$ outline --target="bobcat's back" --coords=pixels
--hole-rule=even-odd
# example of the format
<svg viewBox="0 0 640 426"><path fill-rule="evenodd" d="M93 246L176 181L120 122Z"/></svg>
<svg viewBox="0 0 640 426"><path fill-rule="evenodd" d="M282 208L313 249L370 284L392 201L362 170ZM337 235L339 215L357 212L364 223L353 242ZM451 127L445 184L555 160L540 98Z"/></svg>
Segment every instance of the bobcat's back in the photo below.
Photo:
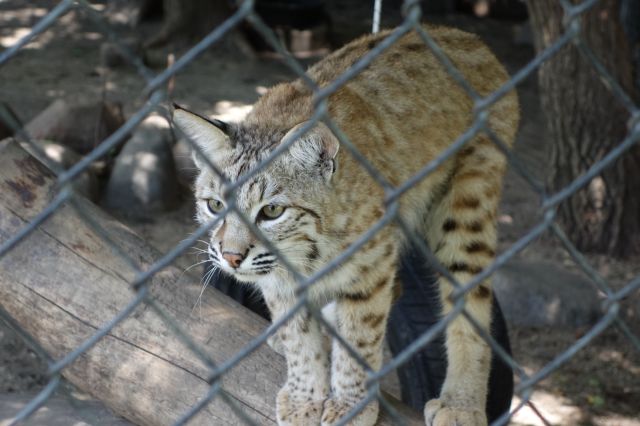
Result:
<svg viewBox="0 0 640 426"><path fill-rule="evenodd" d="M329 115L357 148L394 187L400 185L437 157L440 153L469 130L474 122L474 102L432 53L416 32L404 36L379 56L363 71L331 95L328 102ZM450 182L453 170L475 165L466 176L470 193L478 189L490 195L492 204L499 193L505 158L482 131L466 147L447 160L429 176L402 198L403 214L418 226L426 209ZM509 76L494 55L476 35L445 27L427 27L428 31L472 88L481 98L495 91L508 80ZM281 127L284 131L310 118L313 112L311 92L301 80L276 86L259 100L246 122L250 125ZM375 209L379 208L383 190L351 155L342 152L338 159L338 171L334 179L337 196L336 202L349 208L355 201L361 208L368 204L365 199L375 199ZM307 73L322 88L333 82L388 35L387 31L363 37L345 46L310 68ZM509 146L513 143L519 120L519 109L516 92L512 90L489 109L488 126ZM332 205L333 213L340 215ZM471 177L479 178L473 183Z"/></svg>

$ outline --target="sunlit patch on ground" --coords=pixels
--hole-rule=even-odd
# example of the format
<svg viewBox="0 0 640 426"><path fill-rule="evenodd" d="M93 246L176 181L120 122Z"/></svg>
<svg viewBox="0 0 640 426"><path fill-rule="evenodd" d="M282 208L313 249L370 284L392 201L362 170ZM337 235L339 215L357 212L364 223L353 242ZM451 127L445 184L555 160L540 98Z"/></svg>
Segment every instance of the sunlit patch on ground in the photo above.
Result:
<svg viewBox="0 0 640 426"><path fill-rule="evenodd" d="M252 110L253 106L237 102L223 100L216 103L214 109L214 115L217 119L228 122L238 122L244 119L248 113Z"/></svg>

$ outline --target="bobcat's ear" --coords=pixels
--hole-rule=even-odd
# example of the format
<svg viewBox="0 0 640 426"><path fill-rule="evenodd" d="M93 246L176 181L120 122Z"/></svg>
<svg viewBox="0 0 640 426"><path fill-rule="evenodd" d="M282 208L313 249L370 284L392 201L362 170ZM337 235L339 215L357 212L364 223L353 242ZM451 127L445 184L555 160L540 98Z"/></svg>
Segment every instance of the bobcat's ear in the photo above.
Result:
<svg viewBox="0 0 640 426"><path fill-rule="evenodd" d="M329 182L336 169L336 158L339 148L339 141L327 126L322 123L317 123L290 146L289 153L298 164L311 171L319 171L326 182ZM288 139L291 135L309 122L303 122L291 128L283 138L283 141Z"/></svg>
<svg viewBox="0 0 640 426"><path fill-rule="evenodd" d="M213 119L209 119L198 114L194 113L174 104L174 109L172 118L173 122L178 129L200 148L203 154L207 155L210 161L215 163L215 159L220 157L226 151L232 149L232 144L228 135L229 127L226 123ZM201 169L207 164L200 157L197 152L193 151L193 158L197 167Z"/></svg>

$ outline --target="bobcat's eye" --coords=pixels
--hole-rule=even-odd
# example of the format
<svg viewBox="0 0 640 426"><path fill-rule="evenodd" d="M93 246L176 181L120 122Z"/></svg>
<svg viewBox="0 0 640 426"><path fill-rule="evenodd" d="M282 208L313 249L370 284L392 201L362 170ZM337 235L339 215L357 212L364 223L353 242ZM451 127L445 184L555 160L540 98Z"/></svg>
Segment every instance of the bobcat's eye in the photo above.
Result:
<svg viewBox="0 0 640 426"><path fill-rule="evenodd" d="M212 214L217 214L221 212L224 208L224 204L220 201L215 199L210 199L208 200L207 201L207 206L209 210Z"/></svg>
<svg viewBox="0 0 640 426"><path fill-rule="evenodd" d="M261 213L262 219L268 220L272 220L280 217L283 213L285 209L283 206L279 205L270 204L265 206L261 209Z"/></svg>

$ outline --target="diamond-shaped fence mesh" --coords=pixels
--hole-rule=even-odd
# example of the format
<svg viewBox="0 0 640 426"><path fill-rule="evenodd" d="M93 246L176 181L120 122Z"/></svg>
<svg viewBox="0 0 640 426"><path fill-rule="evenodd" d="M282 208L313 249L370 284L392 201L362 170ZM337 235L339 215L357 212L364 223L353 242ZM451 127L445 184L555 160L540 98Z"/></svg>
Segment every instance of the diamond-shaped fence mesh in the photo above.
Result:
<svg viewBox="0 0 640 426"><path fill-rule="evenodd" d="M556 206L581 189L635 145L640 137L640 110L596 57L582 38L580 17L598 1L588 0L578 4L561 1L565 17L563 34L496 91L483 98L475 91L421 23L421 2L408 0L403 4L403 22L343 74L329 84L319 87L305 72L301 64L283 48L277 36L256 13L254 1L240 1L232 15L161 72L156 73L121 41L109 23L93 5L83 0L63 0L46 14L28 33L0 54L0 79L2 66L15 59L29 43L46 31L72 10L78 11L119 48L120 52L146 82L143 94L148 99L124 124L71 167L66 170L53 163L47 165L56 173L55 192L48 203L25 225L12 235L1 235L0 259L8 255L27 239L34 238L36 230L65 208L73 210L100 239L100 246L111 250L135 271L135 275L124 275L133 291L130 301L119 314L93 331L83 343L63 356L54 359L26 333L21 333L48 363L49 384L15 417L15 422L25 420L43 404L62 383L62 375L71 364L83 362L83 355L112 334L113 330L141 309L152 311L179 340L190 357L199 359L205 367L208 390L173 423L184 424L204 410L214 400L220 400L245 424L260 424L241 402L226 390L225 375L255 353L287 320L305 308L362 366L368 374L368 396L337 424L344 425L375 398L395 425L409 422L379 389L379 380L406 362L439 334L456 316L464 316L492 348L493 352L512 368L519 381L515 391L522 401L492 424L507 424L512 415L528 402L537 384L554 372L609 327L618 327L636 349L640 350L639 341L619 313L620 301L640 288L640 277L631 278L626 285L615 291L596 271L556 224ZM201 54L220 41L242 23L247 23L283 58L283 62L313 91L315 111L310 122L282 143L266 160L234 182L228 182L228 199L233 200L235 191L290 147L298 138L318 122L324 122L339 139L341 147L356 159L386 192L386 211L379 221L339 255L310 276L297 271L241 210L231 201L219 220L234 212L256 236L296 278L298 301L292 309L227 359L213 360L208 352L154 295L153 279L202 238L216 225L216 221L204 225L161 257L150 262L142 261L114 240L111 227L105 227L89 213L73 184L88 167L122 144L136 127L153 111L165 113L168 99L167 83ZM474 120L470 127L451 145L410 179L395 186L388 182L353 144L332 119L327 108L329 96L361 72L384 51L409 32L415 32L450 75L474 102ZM512 245L497 256L493 263L463 285L456 282L446 268L438 264L427 245L408 230L408 226L398 214L398 203L401 196L461 149L475 136L484 133L504 152L513 170L522 175L541 196L542 220ZM487 125L488 109L536 70L568 44L575 44L616 98L632 116L626 138L566 187L554 194L547 194ZM375 372L308 301L308 291L317 281L338 267L389 223L396 223L422 255L431 260L435 269L449 280L455 289L452 295L453 309L424 334ZM464 297L545 231L555 235L578 265L606 297L604 315L568 348L541 368L530 374L481 328L465 308ZM41 149L7 111L0 110L0 119L15 131L16 138L38 153ZM21 327L6 311L0 309L0 317L17 330ZM215 165L207 161L214 172L225 179ZM201 152L196 144L189 141L193 150ZM222 346L226 342L211 342ZM32 262L39 262L35 254ZM217 424L213 417L210 424Z"/></svg>

